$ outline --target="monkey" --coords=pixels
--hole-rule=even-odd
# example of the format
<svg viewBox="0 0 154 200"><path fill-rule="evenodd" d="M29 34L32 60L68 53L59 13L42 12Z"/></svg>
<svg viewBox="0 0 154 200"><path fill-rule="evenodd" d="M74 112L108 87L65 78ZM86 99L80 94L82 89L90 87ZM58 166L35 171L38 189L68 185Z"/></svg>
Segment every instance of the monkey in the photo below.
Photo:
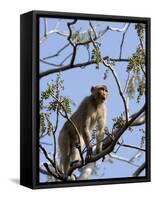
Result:
<svg viewBox="0 0 154 200"><path fill-rule="evenodd" d="M67 120L61 130L59 134L58 141L59 145L60 165L61 170L62 170L65 175L67 174L69 168L72 164L73 163L81 161L79 150L76 145L81 145L81 147L86 146L87 148L88 155L92 155L92 137L90 132L93 128L97 126L96 139L97 144L96 145L96 153L100 153L102 149L102 142L101 142L104 136L104 131L106 124L106 107L105 102L108 96L108 89L106 85L97 85L91 87L91 95L84 98L77 109L72 115L70 118L71 119L78 130L80 134L81 135L78 135L74 127L71 123L71 122Z"/></svg>

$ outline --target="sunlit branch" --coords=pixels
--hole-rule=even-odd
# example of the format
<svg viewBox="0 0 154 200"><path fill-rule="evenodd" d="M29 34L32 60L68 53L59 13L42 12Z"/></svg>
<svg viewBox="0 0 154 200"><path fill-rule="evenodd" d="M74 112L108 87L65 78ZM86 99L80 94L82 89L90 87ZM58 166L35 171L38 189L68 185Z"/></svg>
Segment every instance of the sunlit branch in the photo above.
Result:
<svg viewBox="0 0 154 200"><path fill-rule="evenodd" d="M145 117L145 112L135 120L131 126L139 126L145 124L146 116ZM133 117L133 116L132 115L132 117Z"/></svg>
<svg viewBox="0 0 154 200"><path fill-rule="evenodd" d="M137 164L130 162L130 159L124 157L114 154L110 153L109 156L110 157L117 160L122 161L134 166L139 167Z"/></svg>
<svg viewBox="0 0 154 200"><path fill-rule="evenodd" d="M112 31L120 32L124 32L127 28L129 24L127 23L126 23L123 28L115 28L111 26L108 26L108 29Z"/></svg>

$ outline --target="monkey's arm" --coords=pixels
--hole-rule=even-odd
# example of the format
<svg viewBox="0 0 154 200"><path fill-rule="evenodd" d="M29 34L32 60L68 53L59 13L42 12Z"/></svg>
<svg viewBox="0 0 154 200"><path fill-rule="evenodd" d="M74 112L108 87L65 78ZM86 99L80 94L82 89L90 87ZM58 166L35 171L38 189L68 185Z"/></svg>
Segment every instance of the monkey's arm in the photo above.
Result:
<svg viewBox="0 0 154 200"><path fill-rule="evenodd" d="M99 153L101 152L103 143L101 141L103 140L104 136L104 132L106 121L105 123L106 119L105 121L105 116L104 115L100 117L97 122L97 127L98 129L96 135L96 141L97 143L96 148L96 152Z"/></svg>
<svg viewBox="0 0 154 200"><path fill-rule="evenodd" d="M82 134L86 147L87 145L88 154L91 154L92 152L92 147L91 138L92 140L90 132L91 119L88 115L85 121L84 121Z"/></svg>

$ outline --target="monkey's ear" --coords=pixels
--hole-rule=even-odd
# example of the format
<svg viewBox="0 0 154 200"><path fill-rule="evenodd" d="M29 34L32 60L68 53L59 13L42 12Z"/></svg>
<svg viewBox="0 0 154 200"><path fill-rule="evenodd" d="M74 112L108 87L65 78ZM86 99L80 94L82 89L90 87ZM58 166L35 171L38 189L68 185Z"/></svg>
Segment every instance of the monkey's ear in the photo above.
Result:
<svg viewBox="0 0 154 200"><path fill-rule="evenodd" d="M93 91L95 87L96 86L92 86L91 88L91 92L93 92Z"/></svg>

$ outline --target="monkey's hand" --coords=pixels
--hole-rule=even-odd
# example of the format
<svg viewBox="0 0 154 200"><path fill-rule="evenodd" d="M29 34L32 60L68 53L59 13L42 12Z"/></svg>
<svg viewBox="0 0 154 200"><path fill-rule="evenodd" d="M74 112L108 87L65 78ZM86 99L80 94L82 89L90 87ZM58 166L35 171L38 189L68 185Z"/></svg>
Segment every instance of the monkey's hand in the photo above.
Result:
<svg viewBox="0 0 154 200"><path fill-rule="evenodd" d="M93 152L92 151L92 146L90 145L87 150L86 160L89 160L91 157Z"/></svg>

